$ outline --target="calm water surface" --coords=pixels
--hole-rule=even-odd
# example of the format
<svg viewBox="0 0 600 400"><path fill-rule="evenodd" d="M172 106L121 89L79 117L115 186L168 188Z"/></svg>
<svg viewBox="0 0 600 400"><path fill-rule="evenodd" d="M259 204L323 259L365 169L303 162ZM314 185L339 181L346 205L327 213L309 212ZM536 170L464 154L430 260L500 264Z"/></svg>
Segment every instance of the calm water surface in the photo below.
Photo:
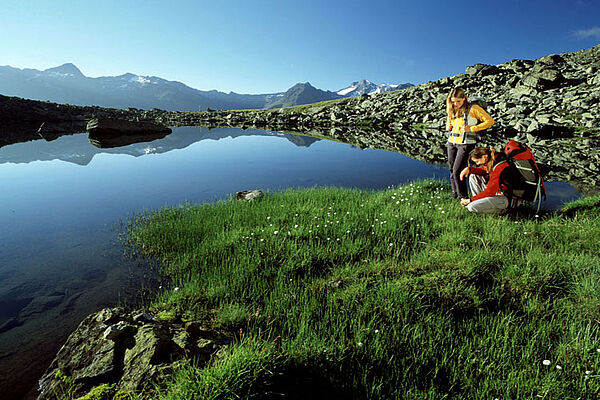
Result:
<svg viewBox="0 0 600 400"><path fill-rule="evenodd" d="M428 164L400 154L380 150L360 149L341 143L275 132L224 128L212 129L194 127L174 129L173 133L163 139L116 148L100 149L91 145L86 134L64 136L52 142L39 141L10 145L0 149L0 390L13 398L20 398L35 383L67 335L85 315L132 295L144 279L142 269L126 257L118 242L117 226L135 214L143 211L181 203L213 201L246 189L272 190L330 185L368 189L379 189L423 178L448 179L446 166ZM569 184L549 181L547 207L553 208L581 196ZM23 362L32 362L32 368L22 368Z"/></svg>

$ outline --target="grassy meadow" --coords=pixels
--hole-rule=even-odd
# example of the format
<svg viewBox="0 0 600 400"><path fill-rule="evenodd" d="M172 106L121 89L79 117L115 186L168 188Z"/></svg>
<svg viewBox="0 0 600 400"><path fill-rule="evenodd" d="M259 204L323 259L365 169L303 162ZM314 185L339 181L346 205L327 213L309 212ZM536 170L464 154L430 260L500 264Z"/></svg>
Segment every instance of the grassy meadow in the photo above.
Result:
<svg viewBox="0 0 600 400"><path fill-rule="evenodd" d="M378 191L319 188L270 193L255 203L231 200L215 203L168 208L140 216L129 226L129 241L145 255L158 261L173 283L158 294L150 308L164 318L201 321L210 327L231 333L236 339L205 368L197 368L192 362L177 369L171 382L159 392L162 399L304 399L308 398L379 399L502 399L535 398L558 399L597 398L600 393L600 261L598 241L600 234L600 198L588 198L568 205L566 214L499 216L471 215L452 198L446 183L426 181Z"/></svg>

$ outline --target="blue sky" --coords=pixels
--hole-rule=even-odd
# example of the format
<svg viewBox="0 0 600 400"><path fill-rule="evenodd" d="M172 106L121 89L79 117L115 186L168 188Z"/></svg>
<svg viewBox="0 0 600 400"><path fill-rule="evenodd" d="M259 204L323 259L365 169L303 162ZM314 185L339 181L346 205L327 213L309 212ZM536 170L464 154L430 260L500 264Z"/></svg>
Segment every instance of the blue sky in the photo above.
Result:
<svg viewBox="0 0 600 400"><path fill-rule="evenodd" d="M180 81L197 89L244 93L268 93L284 91L298 82L308 82L324 90L338 90L357 80L368 79L376 83L421 83L464 72L466 66L478 63L497 64L516 59L534 59L545 55L589 48L600 43L600 0L547 1L523 0L452 2L446 1L313 0L291 1L241 0L237 1L73 0L1 0L0 5L0 25L3 29L0 45L0 64L21 68L43 69L70 62L78 66L86 76L113 76L128 72Z"/></svg>

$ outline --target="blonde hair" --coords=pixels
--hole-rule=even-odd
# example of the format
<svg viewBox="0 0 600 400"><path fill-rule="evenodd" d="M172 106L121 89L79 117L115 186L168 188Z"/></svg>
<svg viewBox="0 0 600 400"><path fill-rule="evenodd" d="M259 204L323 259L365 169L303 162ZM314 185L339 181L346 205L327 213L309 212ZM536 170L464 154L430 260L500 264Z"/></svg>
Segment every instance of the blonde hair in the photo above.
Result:
<svg viewBox="0 0 600 400"><path fill-rule="evenodd" d="M454 119L463 116L470 107L464 88L456 87L451 90L447 98L447 114L450 119ZM461 107L455 110L451 98L463 98L465 99Z"/></svg>

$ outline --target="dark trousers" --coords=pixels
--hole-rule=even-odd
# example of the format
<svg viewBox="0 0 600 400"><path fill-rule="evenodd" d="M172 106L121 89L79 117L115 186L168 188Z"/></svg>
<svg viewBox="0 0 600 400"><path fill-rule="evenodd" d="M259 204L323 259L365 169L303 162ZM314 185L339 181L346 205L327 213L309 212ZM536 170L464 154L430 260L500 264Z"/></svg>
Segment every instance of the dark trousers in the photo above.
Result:
<svg viewBox="0 0 600 400"><path fill-rule="evenodd" d="M467 144L469 145L448 143L447 145L447 149L452 195L459 198L468 198L467 183L466 179L460 181L460 172L468 165L468 156L471 150L475 148L475 144Z"/></svg>

